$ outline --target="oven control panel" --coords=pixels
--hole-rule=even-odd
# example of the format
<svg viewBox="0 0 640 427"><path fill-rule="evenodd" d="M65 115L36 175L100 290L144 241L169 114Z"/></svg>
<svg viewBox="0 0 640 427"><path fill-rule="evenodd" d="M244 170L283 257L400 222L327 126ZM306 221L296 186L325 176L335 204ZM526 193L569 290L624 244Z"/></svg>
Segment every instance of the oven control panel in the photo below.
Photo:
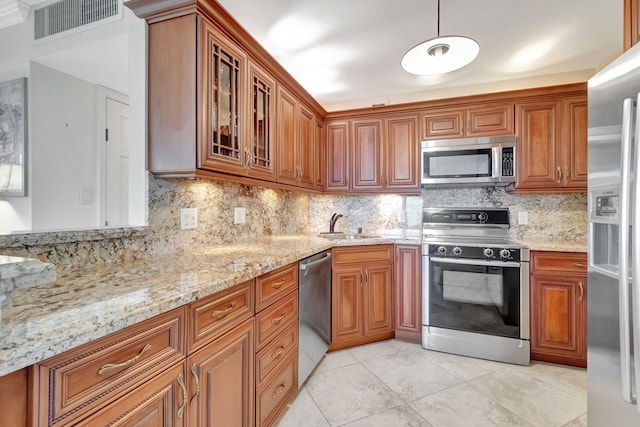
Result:
<svg viewBox="0 0 640 427"><path fill-rule="evenodd" d="M496 246L468 246L445 244L429 244L429 256L433 258L448 258L471 259L520 262L520 249L514 248L507 248Z"/></svg>

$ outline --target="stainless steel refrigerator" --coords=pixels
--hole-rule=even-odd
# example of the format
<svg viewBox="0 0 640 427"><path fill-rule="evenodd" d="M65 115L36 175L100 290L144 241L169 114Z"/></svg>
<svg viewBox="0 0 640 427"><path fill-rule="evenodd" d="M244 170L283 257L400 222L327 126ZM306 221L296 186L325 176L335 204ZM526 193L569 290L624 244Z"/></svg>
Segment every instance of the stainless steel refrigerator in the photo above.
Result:
<svg viewBox="0 0 640 427"><path fill-rule="evenodd" d="M588 142L589 174L588 208L589 212L588 326L588 426L640 427L640 404L637 399L640 382L640 225L640 198L640 185L633 185L640 181L640 45L626 52L588 81L589 122Z"/></svg>

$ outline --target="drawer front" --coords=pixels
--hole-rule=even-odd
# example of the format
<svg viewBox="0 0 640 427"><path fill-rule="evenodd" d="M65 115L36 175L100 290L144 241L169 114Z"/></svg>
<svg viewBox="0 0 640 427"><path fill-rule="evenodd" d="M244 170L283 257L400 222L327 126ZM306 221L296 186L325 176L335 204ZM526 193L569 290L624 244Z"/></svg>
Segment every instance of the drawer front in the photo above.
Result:
<svg viewBox="0 0 640 427"><path fill-rule="evenodd" d="M185 358L185 328L186 311L184 307L145 321L42 362L34 367L38 390L38 401L40 425L66 424L121 396L138 385Z"/></svg>
<svg viewBox="0 0 640 427"><path fill-rule="evenodd" d="M281 411L297 391L297 384L298 380L297 375L298 370L297 357L291 357L281 371L276 371L273 376L273 379L257 389L256 404L256 427L271 426Z"/></svg>
<svg viewBox="0 0 640 427"><path fill-rule="evenodd" d="M184 366L184 362L174 366L160 374L133 391L74 425L80 427L111 426L117 427L134 426L170 426L177 427L185 425L185 410L188 406L188 401L183 393L186 388Z"/></svg>
<svg viewBox="0 0 640 427"><path fill-rule="evenodd" d="M260 350L266 344L272 339L283 331L293 322L297 322L298 314L298 292L294 291L283 299L256 315L256 326L257 330L256 337L256 349Z"/></svg>
<svg viewBox="0 0 640 427"><path fill-rule="evenodd" d="M297 358L298 344L298 323L294 322L281 334L275 338L256 355L256 371L257 385L260 385L268 377L271 372L280 367L289 356L293 353Z"/></svg>
<svg viewBox="0 0 640 427"><path fill-rule="evenodd" d="M256 311L258 312L262 310L278 300L293 290L298 288L298 274L297 263L294 263L274 271L261 276L256 279Z"/></svg>
<svg viewBox="0 0 640 427"><path fill-rule="evenodd" d="M332 250L333 256L333 265L338 265L355 263L374 262L391 262L393 259L393 245L370 245L368 246L334 247Z"/></svg>
<svg viewBox="0 0 640 427"><path fill-rule="evenodd" d="M531 256L530 268L532 274L543 274L548 273L552 274L579 275L587 275L587 258L586 254L582 253L554 252L532 251Z"/></svg>
<svg viewBox="0 0 640 427"><path fill-rule="evenodd" d="M189 340L188 345L189 353L203 346L232 329L237 325L252 317L254 312L253 281L248 281L229 289L212 295L195 302L189 304Z"/></svg>

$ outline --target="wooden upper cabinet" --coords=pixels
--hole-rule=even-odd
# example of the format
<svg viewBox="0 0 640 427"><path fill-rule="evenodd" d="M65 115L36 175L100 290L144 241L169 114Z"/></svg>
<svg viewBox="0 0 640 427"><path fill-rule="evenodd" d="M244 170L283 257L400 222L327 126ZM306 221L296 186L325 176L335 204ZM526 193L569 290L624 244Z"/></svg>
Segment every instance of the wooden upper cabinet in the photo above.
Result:
<svg viewBox="0 0 640 427"><path fill-rule="evenodd" d="M387 189L405 190L418 192L420 189L420 182L419 169L420 155L418 135L418 115L408 115L406 116L396 116L385 118L385 162L383 182Z"/></svg>
<svg viewBox="0 0 640 427"><path fill-rule="evenodd" d="M278 139L277 176L277 182L308 188L313 188L314 184L313 172L315 167L314 162L313 140L315 136L314 115L307 109L291 94L279 85L277 92L278 96L277 110L278 124Z"/></svg>
<svg viewBox="0 0 640 427"><path fill-rule="evenodd" d="M351 122L351 131L352 139L351 143L352 175L352 189L357 191L363 189L381 189L383 185L381 177L382 157L382 120L378 119L372 119L368 120L359 120Z"/></svg>
<svg viewBox="0 0 640 427"><path fill-rule="evenodd" d="M314 122L315 129L314 142L314 175L315 183L314 187L318 190L322 191L325 187L325 178L326 152L325 129L323 122L320 119L316 118Z"/></svg>
<svg viewBox="0 0 640 427"><path fill-rule="evenodd" d="M476 107L463 107L455 109L441 109L429 110L422 113L422 139L440 139L513 134L515 130L514 119L514 104L501 104L499 105L480 105Z"/></svg>
<svg viewBox="0 0 640 427"><path fill-rule="evenodd" d="M326 156L326 172L325 179L327 191L349 191L349 185L350 153L349 144L350 139L349 132L349 121L342 121L338 122L327 122L325 134L326 140L325 146Z"/></svg>
<svg viewBox="0 0 640 427"><path fill-rule="evenodd" d="M246 127L244 121L247 59L244 53L206 21L202 20L201 54L202 70L203 122L203 132L200 149L199 168L240 174L244 174L250 164L250 147L247 143Z"/></svg>
<svg viewBox="0 0 640 427"><path fill-rule="evenodd" d="M518 146L518 181L514 192L566 192L587 191L587 123L588 113L586 93L584 95L565 97L560 96L544 101L516 103Z"/></svg>
<svg viewBox="0 0 640 427"><path fill-rule="evenodd" d="M624 7L623 44L624 50L628 49L637 43L640 38L640 0L624 0Z"/></svg>
<svg viewBox="0 0 640 427"><path fill-rule="evenodd" d="M275 95L275 82L268 74L255 64L249 62L249 88L251 95L249 104L250 110L248 114L250 135L246 149L245 169L249 175L257 178L275 181L275 112L276 108Z"/></svg>

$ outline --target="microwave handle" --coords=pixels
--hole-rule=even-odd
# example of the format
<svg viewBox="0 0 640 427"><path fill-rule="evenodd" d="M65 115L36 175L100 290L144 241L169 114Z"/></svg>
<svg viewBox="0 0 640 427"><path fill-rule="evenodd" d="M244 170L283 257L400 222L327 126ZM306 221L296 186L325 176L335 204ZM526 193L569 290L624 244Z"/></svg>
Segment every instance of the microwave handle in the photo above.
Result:
<svg viewBox="0 0 640 427"><path fill-rule="evenodd" d="M498 180L501 178L502 172L502 152L501 147L492 147L492 178Z"/></svg>

